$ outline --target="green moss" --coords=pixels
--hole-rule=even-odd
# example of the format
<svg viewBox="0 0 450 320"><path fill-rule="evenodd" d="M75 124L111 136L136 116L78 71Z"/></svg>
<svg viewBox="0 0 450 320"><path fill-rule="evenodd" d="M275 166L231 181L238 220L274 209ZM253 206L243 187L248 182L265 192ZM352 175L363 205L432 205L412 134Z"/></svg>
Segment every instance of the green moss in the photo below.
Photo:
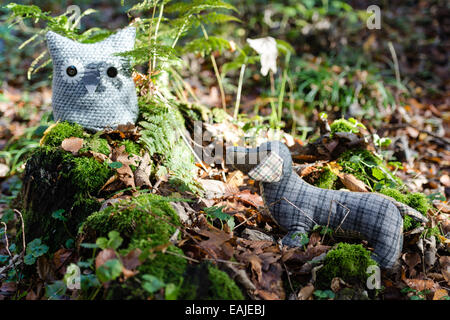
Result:
<svg viewBox="0 0 450 320"><path fill-rule="evenodd" d="M109 169L92 158L78 158L58 147L54 148L47 146L36 149L27 163L24 176L22 195L24 202L23 209L25 224L25 233L28 239L41 238L43 242L49 245L51 253L63 246L67 240L75 237L80 224L89 215L100 208L100 204L92 195L96 194L109 177ZM65 222L52 216L55 211L62 211Z"/></svg>
<svg viewBox="0 0 450 320"><path fill-rule="evenodd" d="M215 266L210 263L204 262L198 265L191 265L187 268L183 283L179 293L179 298L185 300L243 300L244 297L241 291L234 281L228 275L228 274L220 270Z"/></svg>
<svg viewBox="0 0 450 320"><path fill-rule="evenodd" d="M213 108L212 111L213 118L215 123L220 123L226 120L230 119L230 115L222 108Z"/></svg>
<svg viewBox="0 0 450 320"><path fill-rule="evenodd" d="M183 258L183 251L173 245L169 245L165 252L153 251L156 246L167 244L174 233L179 222L177 214L169 203L171 199L152 194L143 194L130 201L123 201L89 216L79 230L86 234L95 233L94 237L104 236L110 231L117 230L125 240L122 246L121 253L125 254L131 250L138 248L144 253L149 253L143 264L138 267L139 273L137 277L147 274L152 275L160 279L166 284L172 283L178 286L182 283L179 298L186 299L196 294L198 286L191 281L189 274L186 274L187 266L187 260ZM201 277L207 276L207 284L204 280L200 281L202 287L206 288L205 299L243 299L242 294L232 279L225 273L212 266L205 272L200 272ZM149 294L138 290L133 291L125 289L131 292L128 297L145 298ZM119 290L125 290L121 284ZM137 297L138 292L144 296ZM111 293L112 296L117 296L117 293ZM134 282L130 282L131 287Z"/></svg>
<svg viewBox="0 0 450 320"><path fill-rule="evenodd" d="M187 260L181 257L173 255L166 252L171 252L183 256L184 254L182 250L172 245L167 248L165 253L157 252L153 257L149 257L137 270L142 274L150 274L160 279L167 284L170 283L177 285L181 282L185 271L186 270Z"/></svg>
<svg viewBox="0 0 450 320"><path fill-rule="evenodd" d="M388 187L383 187L379 192L383 194L393 198L398 201L407 205L425 215L431 206L427 198L424 194L420 193L407 193L405 194L396 189ZM404 223L403 227L404 231L408 231L412 229L420 226L420 222L415 221L414 219L407 215L403 217Z"/></svg>
<svg viewBox="0 0 450 320"><path fill-rule="evenodd" d="M110 231L115 230L119 232L121 236L128 240L133 248L138 247L142 249L153 247L157 245L167 243L169 239L175 231L174 225L179 225L178 217L176 213L169 203L170 199L158 195L150 194L142 194L131 201L120 202L101 211L93 213L83 224L83 228L89 231L94 231L97 237L106 236Z"/></svg>
<svg viewBox="0 0 450 320"><path fill-rule="evenodd" d="M329 189L333 189L333 187L335 183L338 178L339 177L328 168L327 167L323 169L321 174L315 185L320 188Z"/></svg>
<svg viewBox="0 0 450 320"><path fill-rule="evenodd" d="M101 153L108 156L111 152L109 145L107 140L102 138L93 137L93 138L84 141L84 143L83 147L80 151L80 154L89 150L94 152Z"/></svg>
<svg viewBox="0 0 450 320"><path fill-rule="evenodd" d="M358 150L349 150L342 153L338 160L338 164L342 166L344 172L353 174L354 176L363 181L367 184L373 186L375 178L373 177L372 172L372 168L380 166L382 162L369 151L362 149Z"/></svg>
<svg viewBox="0 0 450 320"><path fill-rule="evenodd" d="M438 225L437 227L437 225L431 228L427 228L424 233L423 236L426 238L433 236L435 237L437 242L440 242L440 236L442 235Z"/></svg>
<svg viewBox="0 0 450 320"><path fill-rule="evenodd" d="M431 207L430 203L429 203L427 198L424 194L420 193L409 193L407 196L407 204L411 207L422 213L424 216Z"/></svg>
<svg viewBox="0 0 450 320"><path fill-rule="evenodd" d="M124 145L125 147L125 151L129 154L139 155L142 148L139 144L130 140L124 140L119 143L119 146Z"/></svg>
<svg viewBox="0 0 450 320"><path fill-rule="evenodd" d="M94 232L96 237L104 236L113 230L118 231L125 240L124 244L126 248L123 253L138 248L144 252L148 250L151 252L146 260L138 269L141 274L151 274L167 283L179 284L187 264L186 259L182 258L183 254L182 250L172 245L169 246L164 253L157 251L152 253L151 249L159 245L163 245L169 243L169 239L175 232L175 226L179 224L178 216L172 207L169 202L171 199L152 194L143 194L130 201L121 202L102 211L96 212L89 216L81 228L81 232L89 233ZM167 253L170 252L177 254L178 256Z"/></svg>
<svg viewBox="0 0 450 320"><path fill-rule="evenodd" d="M178 108L185 118L189 119L191 121L209 121L211 114L211 110L203 105L190 103L189 104L179 103Z"/></svg>
<svg viewBox="0 0 450 320"><path fill-rule="evenodd" d="M209 266L209 278L212 284L210 289L211 293L210 300L243 300L244 298L242 293L236 284L228 275L228 274L220 270L214 266Z"/></svg>
<svg viewBox="0 0 450 320"><path fill-rule="evenodd" d="M406 214L403 218L403 229L404 231L408 231L412 229L419 224L417 222L411 217L407 215Z"/></svg>
<svg viewBox="0 0 450 320"><path fill-rule="evenodd" d="M52 147L56 147L60 146L63 140L67 138L74 137L83 138L84 133L83 129L80 125L76 124L72 124L67 122L58 123L45 134L43 140L43 144Z"/></svg>
<svg viewBox="0 0 450 320"><path fill-rule="evenodd" d="M113 171L109 168L107 164L98 162L95 158L87 157L76 157L72 159L75 165L74 167L70 172L70 176L77 187L80 193L93 193L98 192L107 180L113 175Z"/></svg>
<svg viewBox="0 0 450 320"><path fill-rule="evenodd" d="M345 119L337 119L330 125L331 133L331 137L334 133L339 132L347 132L358 133L359 131L356 125L349 121Z"/></svg>
<svg viewBox="0 0 450 320"><path fill-rule="evenodd" d="M335 277L339 277L345 281L350 283L365 282L367 278L366 270L370 265L374 265L377 263L370 257L370 252L361 245L343 243L339 243L337 247L328 252L324 261L324 266L318 271L317 278L321 286L329 287L332 279Z"/></svg>
<svg viewBox="0 0 450 320"><path fill-rule="evenodd" d="M402 203L407 204L408 204L408 201L407 196L395 188L383 187L383 188L379 190L379 192L396 200Z"/></svg>

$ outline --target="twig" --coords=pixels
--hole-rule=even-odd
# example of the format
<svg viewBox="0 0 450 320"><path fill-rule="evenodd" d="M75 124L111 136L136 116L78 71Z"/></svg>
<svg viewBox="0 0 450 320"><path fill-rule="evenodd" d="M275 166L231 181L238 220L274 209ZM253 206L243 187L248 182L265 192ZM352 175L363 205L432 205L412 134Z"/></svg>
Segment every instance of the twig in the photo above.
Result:
<svg viewBox="0 0 450 320"><path fill-rule="evenodd" d="M242 222L233 228L233 230L234 230L247 222L254 217L260 212L256 210L256 212L251 215L251 216L247 218Z"/></svg>
<svg viewBox="0 0 450 320"><path fill-rule="evenodd" d="M204 165L202 160L200 158L195 152L190 144L187 140L185 136L178 127L177 129L183 140L190 150L196 159L200 164L205 172L209 175L209 171L207 169Z"/></svg>
<svg viewBox="0 0 450 320"><path fill-rule="evenodd" d="M162 2L160 9L160 11L157 23L155 28L154 39L154 43L156 44L158 33L158 31L162 17L163 12L164 8L164 2ZM155 70L156 68L156 53L153 57L153 68L151 69Z"/></svg>
<svg viewBox="0 0 450 320"><path fill-rule="evenodd" d="M219 88L221 95L222 108L226 111L226 103L224 90L222 82L218 68L213 52L211 52L210 56L213 67L218 83ZM205 28L201 22L200 25L205 38L207 41L209 38Z"/></svg>
<svg viewBox="0 0 450 320"><path fill-rule="evenodd" d="M339 202L340 201L332 200L335 201L340 205L347 210L347 211L337 228L335 230L341 229L343 231L341 227L347 217L350 212L350 209L348 208L344 205Z"/></svg>
<svg viewBox="0 0 450 320"><path fill-rule="evenodd" d="M284 197L282 197L282 198L270 204L269 206L276 205L274 204L281 202L279 201L285 200L289 204L305 215L306 217L316 225L318 225L318 223L317 223L302 210L286 198Z"/></svg>
<svg viewBox="0 0 450 320"><path fill-rule="evenodd" d="M243 80L246 66L244 62L241 67L240 73L238 86L236 100L233 118L236 120L238 115L240 103L241 95Z"/></svg>
<svg viewBox="0 0 450 320"><path fill-rule="evenodd" d="M389 49L393 59L394 65L395 74L397 85L397 90L401 89L400 88L401 83L399 67L397 56L395 50L391 41L389 41L388 44Z"/></svg>
<svg viewBox="0 0 450 320"><path fill-rule="evenodd" d="M23 217L21 213L21 212L16 209L14 209L14 212L18 214L20 216L21 222L22 232L23 248L22 254L24 255L26 248L26 244L24 228L24 222Z"/></svg>
<svg viewBox="0 0 450 320"><path fill-rule="evenodd" d="M290 288L295 297L295 300L297 300L297 296L293 287L290 277L289 272L283 260L282 262L283 266L285 269L287 275L289 286L290 284Z"/></svg>
<svg viewBox="0 0 450 320"><path fill-rule="evenodd" d="M332 207L333 201L334 200L330 201L330 205L328 218L326 228L325 226L325 231L321 240L322 244L324 240L327 233L329 227L330 221L332 211Z"/></svg>
<svg viewBox="0 0 450 320"><path fill-rule="evenodd" d="M1 222L2 224L3 226L4 224L5 233L6 249L8 253L9 256L12 257L12 255L9 249L9 243L7 233L7 226L5 222Z"/></svg>

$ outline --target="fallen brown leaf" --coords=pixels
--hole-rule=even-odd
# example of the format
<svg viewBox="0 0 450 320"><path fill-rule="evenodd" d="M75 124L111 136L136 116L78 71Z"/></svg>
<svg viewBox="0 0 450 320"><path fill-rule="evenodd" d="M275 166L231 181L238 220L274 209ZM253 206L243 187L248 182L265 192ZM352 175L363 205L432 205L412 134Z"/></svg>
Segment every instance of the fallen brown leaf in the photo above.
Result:
<svg viewBox="0 0 450 320"><path fill-rule="evenodd" d="M450 256L441 256L439 260L439 261L441 268L442 275L443 275L448 284L450 284Z"/></svg>
<svg viewBox="0 0 450 320"><path fill-rule="evenodd" d="M264 202L261 196L257 194L253 194L248 190L244 190L235 195L235 198L237 198L245 203L253 206L256 208L262 207L264 206Z"/></svg>
<svg viewBox="0 0 450 320"><path fill-rule="evenodd" d="M56 270L61 274L65 274L66 272L66 265L67 267L69 261L68 260L71 255L72 255L72 251L67 249L61 248L63 249L60 249L56 252L55 253L53 257L53 263L55 267Z"/></svg>
<svg viewBox="0 0 450 320"><path fill-rule="evenodd" d="M411 279L410 279L404 279L404 281L409 287L418 291L420 291L429 290L433 292L440 288L439 285L432 280Z"/></svg>
<svg viewBox="0 0 450 320"><path fill-rule="evenodd" d="M421 259L419 254L417 253L404 253L402 257L403 260L407 265L409 269L410 275L413 276L415 275L414 267L421 262Z"/></svg>
<svg viewBox="0 0 450 320"><path fill-rule="evenodd" d="M82 148L84 140L80 138L74 137L69 137L71 138L67 138L62 141L61 146L63 150L70 152L73 154L77 154L80 149Z"/></svg>
<svg viewBox="0 0 450 320"><path fill-rule="evenodd" d="M299 291L298 295L298 299L301 300L307 300L311 298L315 288L314 287L312 284L308 284Z"/></svg>
<svg viewBox="0 0 450 320"><path fill-rule="evenodd" d="M344 173L339 175L339 177L344 186L351 191L358 192L368 192L367 187L364 182L363 182L355 177L355 176L351 174Z"/></svg>
<svg viewBox="0 0 450 320"><path fill-rule="evenodd" d="M449 296L449 292L448 294L447 290L443 289L439 289L437 290L436 290L433 296L433 300L440 300L444 297Z"/></svg>
<svg viewBox="0 0 450 320"><path fill-rule="evenodd" d="M96 268L97 269L104 264L109 260L116 259L117 257L117 256L114 250L109 248L101 251L100 251L95 260L95 264Z"/></svg>

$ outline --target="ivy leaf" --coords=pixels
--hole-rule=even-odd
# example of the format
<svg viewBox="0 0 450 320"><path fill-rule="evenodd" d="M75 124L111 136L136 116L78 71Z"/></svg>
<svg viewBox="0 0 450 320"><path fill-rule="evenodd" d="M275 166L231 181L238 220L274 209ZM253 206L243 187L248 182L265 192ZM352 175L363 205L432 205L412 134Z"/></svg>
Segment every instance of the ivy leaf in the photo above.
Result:
<svg viewBox="0 0 450 320"><path fill-rule="evenodd" d="M56 219L64 222L67 221L67 218L63 216L63 214L65 211L64 209L61 209L57 210L52 213L52 217Z"/></svg>
<svg viewBox="0 0 450 320"><path fill-rule="evenodd" d="M92 249L99 248L99 246L96 242L95 244L93 243L81 243L80 246L84 248ZM102 249L104 249L103 247Z"/></svg>
<svg viewBox="0 0 450 320"><path fill-rule="evenodd" d="M163 282L158 278L152 275L147 274L142 277L144 281L142 285L143 288L150 293L153 293L157 291L163 287L164 286L164 282Z"/></svg>
<svg viewBox="0 0 450 320"><path fill-rule="evenodd" d="M381 170L377 167L373 167L372 170L372 174L377 180L381 180L385 179L385 175L382 170Z"/></svg>
<svg viewBox="0 0 450 320"><path fill-rule="evenodd" d="M114 230L108 233L109 240L108 243L108 248L117 249L119 248L123 241L123 240L120 236L119 232L118 232Z"/></svg>
<svg viewBox="0 0 450 320"><path fill-rule="evenodd" d="M4 264L5 263L8 261L9 257L8 255L0 255L0 263Z"/></svg>
<svg viewBox="0 0 450 320"><path fill-rule="evenodd" d="M96 270L96 274L98 278L102 283L114 280L118 277L119 277L122 272L122 265L118 259L112 259L107 261Z"/></svg>
<svg viewBox="0 0 450 320"><path fill-rule="evenodd" d="M107 239L104 237L101 237L97 238L96 242L96 246L104 250L105 249L108 247L108 239Z"/></svg>
<svg viewBox="0 0 450 320"><path fill-rule="evenodd" d="M165 299L168 300L176 300L179 292L179 288L174 284L173 283L169 283L165 288Z"/></svg>
<svg viewBox="0 0 450 320"><path fill-rule="evenodd" d="M45 293L49 300L59 300L66 292L67 287L63 281L57 281L52 284L46 286L46 291Z"/></svg>
<svg viewBox="0 0 450 320"><path fill-rule="evenodd" d="M27 265L32 265L36 262L36 258L30 253L31 254L26 254L24 257L24 263Z"/></svg>
<svg viewBox="0 0 450 320"><path fill-rule="evenodd" d="M118 161L114 162L113 162L109 164L109 167L114 169L118 169L122 167L124 165L120 162L116 162Z"/></svg>
<svg viewBox="0 0 450 320"><path fill-rule="evenodd" d="M323 290L325 291L320 290L316 290L315 292L314 290L314 295L320 299L334 299L335 295L333 291L329 290Z"/></svg>
<svg viewBox="0 0 450 320"><path fill-rule="evenodd" d="M227 221L230 217L229 215L223 212L223 209L227 206L216 207L218 206L211 206L213 207L205 208L204 207L204 211L205 213L213 218L217 218L223 221Z"/></svg>
<svg viewBox="0 0 450 320"><path fill-rule="evenodd" d="M30 264L33 264L35 259L31 259L33 258L37 258L43 255L47 252L49 248L47 245L43 244L42 243L40 238L38 238L28 243L26 251L27 255L31 255L31 257L29 256L27 260Z"/></svg>

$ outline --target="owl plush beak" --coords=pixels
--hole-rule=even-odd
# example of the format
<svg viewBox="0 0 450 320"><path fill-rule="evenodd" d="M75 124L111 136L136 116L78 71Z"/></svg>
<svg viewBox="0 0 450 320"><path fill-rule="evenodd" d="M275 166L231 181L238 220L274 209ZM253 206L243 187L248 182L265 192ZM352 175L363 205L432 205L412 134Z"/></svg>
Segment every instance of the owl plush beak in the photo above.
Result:
<svg viewBox="0 0 450 320"><path fill-rule="evenodd" d="M90 69L91 70L87 69L85 73L83 78L82 81L85 87L89 94L91 94L95 92L97 88L100 81L100 74L98 70Z"/></svg>

